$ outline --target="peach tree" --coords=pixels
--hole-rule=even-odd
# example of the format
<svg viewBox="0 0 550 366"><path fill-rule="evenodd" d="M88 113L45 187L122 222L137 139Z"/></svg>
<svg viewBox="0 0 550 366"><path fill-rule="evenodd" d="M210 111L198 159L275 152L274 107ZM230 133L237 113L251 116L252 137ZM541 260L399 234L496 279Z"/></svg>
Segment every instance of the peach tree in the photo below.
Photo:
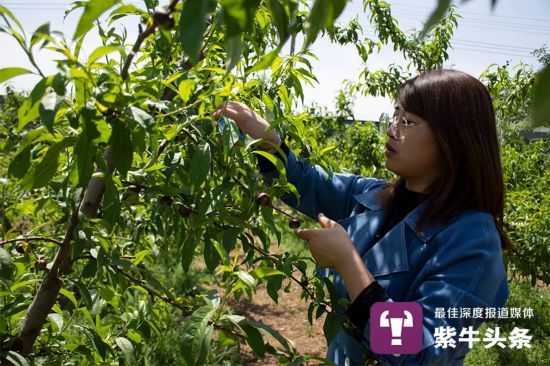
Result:
<svg viewBox="0 0 550 366"><path fill-rule="evenodd" d="M256 148L258 141L240 141L238 129L232 120L222 125L211 116L214 110L228 100L247 102L264 113L276 129L285 121L285 135L300 140L304 117L291 115L296 98L303 98L302 84L316 80L311 71L309 46L321 29L331 26L347 1L319 1L310 9L294 0L173 1L160 8L155 1L145 1L146 9L116 1L75 2L67 12L83 10L71 42L45 24L28 37L19 22L7 8L1 7L2 31L12 36L27 54L32 68L11 67L0 70L0 82L27 73L39 75L39 80L11 120L7 117L2 128L8 138L1 143L8 153L4 158L5 216L19 223L3 232L1 255L2 356L12 363L26 364L26 357L80 359L85 363L108 362L124 357L129 364L138 359L140 346L158 336L158 323L166 320L174 310L188 317L182 328L184 357L188 364L212 363L213 348L246 341L257 354L274 353L289 362L299 358L294 345L267 326L231 313L226 304L228 297L252 296L258 284L264 283L275 300L285 278L297 282L315 306L330 310L331 304L324 282L306 276L304 258L270 254L270 237L281 238L281 229L275 226L272 199L295 189L282 178L267 187L255 166L255 156L260 153L275 162L282 173L282 164L271 155ZM222 291L183 298L149 270L149 264L164 256L167 264L188 270L194 258L201 257L209 271L217 274ZM45 75L33 55L43 48L58 53L56 73ZM120 23L127 16L139 19L139 36L131 41ZM81 48L90 31L97 32L103 44L85 56ZM288 57L278 56L285 42L291 41L293 49ZM294 50L297 35L304 34L302 50ZM262 334L273 335L274 345L264 340Z"/></svg>

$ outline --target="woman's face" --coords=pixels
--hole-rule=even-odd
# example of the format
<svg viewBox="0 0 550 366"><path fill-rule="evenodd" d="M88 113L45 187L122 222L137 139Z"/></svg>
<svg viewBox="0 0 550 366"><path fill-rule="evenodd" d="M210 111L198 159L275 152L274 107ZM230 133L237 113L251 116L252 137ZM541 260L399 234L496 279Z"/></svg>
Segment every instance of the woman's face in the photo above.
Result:
<svg viewBox="0 0 550 366"><path fill-rule="evenodd" d="M385 153L386 157L385 165L387 169L404 178L408 189L418 192L422 192L439 176L440 168L439 149L436 141L428 122L422 118L412 113L405 111L398 103L395 107L393 123L388 129L387 134L389 138L386 144L386 149Z"/></svg>

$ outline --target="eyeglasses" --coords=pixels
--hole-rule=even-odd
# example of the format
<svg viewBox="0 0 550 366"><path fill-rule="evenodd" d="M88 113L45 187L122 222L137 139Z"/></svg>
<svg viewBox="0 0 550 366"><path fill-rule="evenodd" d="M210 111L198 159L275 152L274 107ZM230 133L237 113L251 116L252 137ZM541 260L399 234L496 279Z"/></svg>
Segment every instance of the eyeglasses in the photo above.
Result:
<svg viewBox="0 0 550 366"><path fill-rule="evenodd" d="M384 134L388 134L388 132L392 127L395 133L391 133L392 136L397 139L403 139L408 129L414 127L420 127L425 125L409 121L404 115L404 113L395 114L390 118L389 114L383 113L380 117L379 122L381 129Z"/></svg>

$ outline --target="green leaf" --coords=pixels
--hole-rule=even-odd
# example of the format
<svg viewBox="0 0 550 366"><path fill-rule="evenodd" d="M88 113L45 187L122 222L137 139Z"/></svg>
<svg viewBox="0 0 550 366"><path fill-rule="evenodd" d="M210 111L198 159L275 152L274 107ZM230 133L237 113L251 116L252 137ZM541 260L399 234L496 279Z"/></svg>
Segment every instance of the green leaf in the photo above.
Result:
<svg viewBox="0 0 550 366"><path fill-rule="evenodd" d="M122 176L126 175L132 164L133 156L133 150L131 138L131 133L122 121L119 120L114 122L112 126L111 143L113 155L113 161L116 168L121 174Z"/></svg>
<svg viewBox="0 0 550 366"><path fill-rule="evenodd" d="M238 271L236 274L242 283L247 287L252 290L256 290L256 281L253 276L246 272L242 271Z"/></svg>
<svg viewBox="0 0 550 366"><path fill-rule="evenodd" d="M6 360L8 360L12 365L17 366L29 366L28 362L23 356L18 353L10 350L6 356Z"/></svg>
<svg viewBox="0 0 550 366"><path fill-rule="evenodd" d="M262 57L253 67L246 72L247 75L251 73L263 70L271 66L277 57L281 49L280 47L271 51L267 54Z"/></svg>
<svg viewBox="0 0 550 366"><path fill-rule="evenodd" d="M285 8L282 3L278 0L269 0L269 7L273 18L275 22L276 27L279 34L280 42L281 47L290 36L289 25L289 20Z"/></svg>
<svg viewBox="0 0 550 366"><path fill-rule="evenodd" d="M304 29L307 36L302 49L304 50L315 41L320 30L326 28L331 28L334 22L339 16L345 7L347 0L316 0L307 19L304 24Z"/></svg>
<svg viewBox="0 0 550 366"><path fill-rule="evenodd" d="M288 352L292 353L296 353L296 348L293 342L289 341L285 338L278 332L274 329L267 325L250 319L245 320L245 322L250 325L268 334L280 343Z"/></svg>
<svg viewBox="0 0 550 366"><path fill-rule="evenodd" d="M29 95L22 104L18 111L18 117L19 121L18 126L18 130L22 130L27 124L33 120L37 119L39 116L39 109L42 98L46 92L46 89L53 79L53 76L46 78L44 78L37 83Z"/></svg>
<svg viewBox="0 0 550 366"><path fill-rule="evenodd" d="M151 132L155 125L155 121L153 117L149 114L143 110L134 106L130 106L126 108L126 112L129 118L130 118L144 128Z"/></svg>
<svg viewBox="0 0 550 366"><path fill-rule="evenodd" d="M68 298L75 307L75 309L78 305L78 303L74 295L66 289L64 288L62 288L59 293L67 298Z"/></svg>
<svg viewBox="0 0 550 366"><path fill-rule="evenodd" d="M65 75L59 73L55 75L54 75L51 86L56 93L61 96L64 96L66 92L66 86L65 84L67 80L66 79Z"/></svg>
<svg viewBox="0 0 550 366"><path fill-rule="evenodd" d="M256 278L261 279L266 277L282 275L283 276L285 275L284 272L280 271L279 270L267 267L261 267L256 269L251 273L256 277Z"/></svg>
<svg viewBox="0 0 550 366"><path fill-rule="evenodd" d="M62 329L64 321L63 320L63 316L59 314L55 313L52 313L47 316L48 320L53 323L57 327L57 331L59 331Z"/></svg>
<svg viewBox="0 0 550 366"><path fill-rule="evenodd" d="M546 126L550 125L550 65L547 65L537 76L536 83L534 87L534 126Z"/></svg>
<svg viewBox="0 0 550 366"><path fill-rule="evenodd" d="M97 148L94 139L98 137L99 133L93 120L93 114L89 111L85 109L80 117L84 120L84 128L78 139L74 153L77 159L78 181L79 186L86 186L93 173L95 156Z"/></svg>
<svg viewBox="0 0 550 366"><path fill-rule="evenodd" d="M261 358L265 356L266 347L261 334L258 329L254 327L246 320L242 321L239 324L246 334L246 340L247 342L254 352L256 354Z"/></svg>
<svg viewBox="0 0 550 366"><path fill-rule="evenodd" d="M105 360L107 350L110 350L109 346L103 340L97 333L96 331L90 328L85 326L75 325L75 327L80 328L88 338L91 342L93 346L103 360Z"/></svg>
<svg viewBox="0 0 550 366"><path fill-rule="evenodd" d="M88 59L88 65L92 65L96 60L110 53L118 51L121 52L125 51L123 46L111 45L107 45L105 46L101 46L95 49L90 55Z"/></svg>
<svg viewBox="0 0 550 366"><path fill-rule="evenodd" d="M116 337L115 341L118 347L121 349L128 364L131 365L135 363L135 351L133 345L127 338L121 337Z"/></svg>
<svg viewBox="0 0 550 366"><path fill-rule="evenodd" d="M315 302L311 302L308 308L308 321L310 325L313 325L313 312L315 308L316 304Z"/></svg>
<svg viewBox="0 0 550 366"><path fill-rule="evenodd" d="M183 241L182 246L181 262L182 266L184 272L187 273L194 256L194 252L196 247L198 243L194 236L186 236Z"/></svg>
<svg viewBox="0 0 550 366"><path fill-rule="evenodd" d="M135 258L130 262L135 265L139 264L148 254L152 252L152 250L150 249L145 249L135 254Z"/></svg>
<svg viewBox="0 0 550 366"><path fill-rule="evenodd" d="M249 31L254 21L255 14L259 6L260 0L223 0L221 1L223 12L223 18L227 28L227 34L229 37L242 34L241 33Z"/></svg>
<svg viewBox="0 0 550 366"><path fill-rule="evenodd" d="M243 44L241 35L230 36L230 37L226 36L225 42L227 51L227 55L226 72L230 72L235 66L241 58L242 54L242 48Z"/></svg>
<svg viewBox="0 0 550 366"><path fill-rule="evenodd" d="M12 159L9 166L8 173L9 175L20 179L24 177L28 171L30 166L31 152L31 146L27 146L14 157Z"/></svg>
<svg viewBox="0 0 550 366"><path fill-rule="evenodd" d="M0 83L1 83L19 75L28 74L32 73L32 72L26 69L17 67L9 67L11 68L6 68L0 69Z"/></svg>
<svg viewBox="0 0 550 366"><path fill-rule="evenodd" d="M237 237L240 232L241 231L237 228L231 228L233 229L228 229L224 231L222 241L222 245L226 252L231 252L235 247L237 239Z"/></svg>
<svg viewBox="0 0 550 366"><path fill-rule="evenodd" d="M82 278L89 278L94 277L96 273L98 268L97 260L93 259L87 262L84 267L81 273Z"/></svg>
<svg viewBox="0 0 550 366"><path fill-rule="evenodd" d="M425 24L423 29L419 35L420 39L423 39L432 27L440 21L445 15L451 4L451 0L439 0L436 8L431 14Z"/></svg>
<svg viewBox="0 0 550 366"><path fill-rule="evenodd" d="M183 104L186 104L190 98L195 88L196 84L194 80L192 79L187 79L182 81L181 81L178 87L178 91L179 95L182 100Z"/></svg>
<svg viewBox="0 0 550 366"><path fill-rule="evenodd" d="M181 11L179 23L179 34L183 52L187 55L192 63L195 64L199 57L199 53L202 47L204 36L207 26L207 20L208 14L212 12L215 8L216 3L211 0L195 0L191 1L186 1Z"/></svg>
<svg viewBox="0 0 550 366"><path fill-rule="evenodd" d="M12 258L7 251L0 247L0 277L3 281L7 280L11 280L14 273L15 267L14 263Z"/></svg>
<svg viewBox="0 0 550 366"><path fill-rule="evenodd" d="M63 101L63 98L59 98L55 92L52 92L47 94L43 97L39 106L39 113L41 121L45 125L49 132L54 133L53 126L55 121L55 117Z"/></svg>
<svg viewBox="0 0 550 366"><path fill-rule="evenodd" d="M15 22L21 32L24 33L24 30L21 24L18 20L13 14L12 12L5 7L1 5L0 6L0 14L6 15Z"/></svg>
<svg viewBox="0 0 550 366"><path fill-rule="evenodd" d="M286 176L286 169L284 163L273 154L272 154L268 152L259 150L251 151L256 154L264 156L266 158L274 165L281 176Z"/></svg>
<svg viewBox="0 0 550 366"><path fill-rule="evenodd" d="M335 338L337 334L341 329L341 321L340 316L336 313L332 312L327 314L323 327L324 335L328 345Z"/></svg>
<svg viewBox="0 0 550 366"><path fill-rule="evenodd" d="M72 40L75 40L80 37L87 33L93 26L94 22L107 10L119 1L117 0L91 0L86 3L84 11L80 18L74 35Z"/></svg>
<svg viewBox="0 0 550 366"><path fill-rule="evenodd" d="M277 239L277 243L280 244L281 240L281 232L277 224L274 219L273 215L273 211L271 207L267 206L262 206L261 209L261 214L262 218L267 225L270 230L275 234Z"/></svg>
<svg viewBox="0 0 550 366"><path fill-rule="evenodd" d="M111 18L109 22L109 26L112 23L114 14L115 15L125 16L127 15L134 14L146 17L149 15L146 11L140 9L134 5L132 4L128 4L126 5L122 5L119 7L115 9L109 14L109 18ZM117 19L119 18L114 18Z"/></svg>
<svg viewBox="0 0 550 366"><path fill-rule="evenodd" d="M283 277L281 276L272 276L274 277L270 277L267 283L267 289L268 295L272 298L275 303L278 303L279 291L281 289L282 285Z"/></svg>
<svg viewBox="0 0 550 366"><path fill-rule="evenodd" d="M74 284L76 285L79 291L81 297L84 301L85 306L87 307L85 308L80 308L82 312L83 312L86 317L87 313L89 317L89 313L86 308L88 308L88 309L92 309L93 303L91 295L88 289L86 284L85 284L79 280L77 280ZM97 263L97 261L93 260L92 260L88 263Z"/></svg>
<svg viewBox="0 0 550 366"><path fill-rule="evenodd" d="M103 206L103 219L113 225L117 222L120 217L120 200L117 188L113 180L112 175L108 174L105 174L104 183L105 181L105 193L102 200Z"/></svg>
<svg viewBox="0 0 550 366"><path fill-rule="evenodd" d="M211 156L210 145L204 142L199 144L197 149L193 154L190 167L189 172L191 183L191 194L193 194L196 188L198 188L206 179L208 175L210 169L211 161Z"/></svg>
<svg viewBox="0 0 550 366"><path fill-rule="evenodd" d="M220 264L221 258L218 252L214 246L214 241L210 239L205 240L203 256L204 256L204 261L207 268L210 272L214 272L219 264Z"/></svg>
<svg viewBox="0 0 550 366"><path fill-rule="evenodd" d="M45 41L43 45L47 43L50 38L50 23L48 22L44 24L40 26L39 26L33 34L30 43L31 47L41 40L41 39L45 39Z"/></svg>
<svg viewBox="0 0 550 366"><path fill-rule="evenodd" d="M216 310L209 305L205 305L197 309L190 317L184 325L181 331L182 337L181 341L182 347L181 351L184 358L188 365L199 365L204 364L204 360L208 352L212 334L211 328L208 324Z"/></svg>
<svg viewBox="0 0 550 366"><path fill-rule="evenodd" d="M36 167L34 174L33 183L33 187L34 189L43 187L47 185L49 181L53 178L57 171L58 165L58 161L60 152L67 147L73 145L76 140L72 137L68 137L54 145L50 146L44 157Z"/></svg>

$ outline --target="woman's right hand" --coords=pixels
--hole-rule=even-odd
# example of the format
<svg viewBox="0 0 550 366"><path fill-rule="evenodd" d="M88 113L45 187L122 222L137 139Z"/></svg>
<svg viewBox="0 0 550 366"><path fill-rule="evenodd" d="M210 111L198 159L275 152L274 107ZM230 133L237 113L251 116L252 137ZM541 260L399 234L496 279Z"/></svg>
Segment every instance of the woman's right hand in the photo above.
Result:
<svg viewBox="0 0 550 366"><path fill-rule="evenodd" d="M218 120L220 116L224 116L233 119L241 131L254 139L258 139L262 138L276 145L281 145L281 140L276 131L272 130L265 132L269 127L269 123L260 116L255 113L251 108L244 104L236 102L228 102L221 105L214 113L214 119ZM264 143L260 148L274 151L273 146L268 143Z"/></svg>

